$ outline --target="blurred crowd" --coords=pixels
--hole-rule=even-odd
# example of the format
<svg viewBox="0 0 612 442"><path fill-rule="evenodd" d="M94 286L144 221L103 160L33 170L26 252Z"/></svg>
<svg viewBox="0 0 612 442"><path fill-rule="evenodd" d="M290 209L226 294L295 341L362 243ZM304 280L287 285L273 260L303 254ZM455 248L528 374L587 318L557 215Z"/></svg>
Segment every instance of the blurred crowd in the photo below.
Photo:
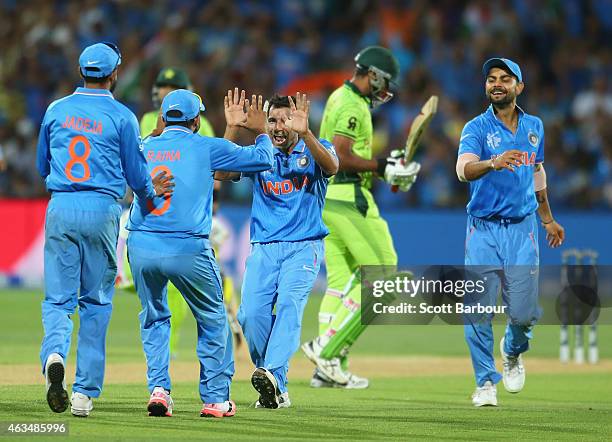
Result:
<svg viewBox="0 0 612 442"><path fill-rule="evenodd" d="M466 202L468 185L458 182L455 172L456 149L463 124L487 108L481 65L486 58L500 55L517 61L522 69L526 87L518 102L525 111L542 117L546 130L546 167L552 208L612 208L612 17L611 0L478 0L429 2L422 0L271 0L267 1L111 0L0 0L0 142L6 171L0 171L0 197L38 197L46 194L34 164L38 127L48 103L72 92L80 82L77 69L78 54L86 45L103 40L119 43L123 56L115 95L139 116L152 109L151 88L160 68L170 66L184 68L207 107L206 115L219 136L224 130L222 101L225 90L236 85L252 93L307 91L313 100L311 126L317 133L326 96L352 73L354 53L366 45L381 44L392 49L401 63L402 84L394 100L374 112L376 155L403 146L410 123L430 94L440 95L440 108L417 156L423 169L412 191L406 194L393 194L383 182L376 183L376 197L382 207L462 207ZM224 186L222 199L245 203L251 195L247 184Z"/></svg>

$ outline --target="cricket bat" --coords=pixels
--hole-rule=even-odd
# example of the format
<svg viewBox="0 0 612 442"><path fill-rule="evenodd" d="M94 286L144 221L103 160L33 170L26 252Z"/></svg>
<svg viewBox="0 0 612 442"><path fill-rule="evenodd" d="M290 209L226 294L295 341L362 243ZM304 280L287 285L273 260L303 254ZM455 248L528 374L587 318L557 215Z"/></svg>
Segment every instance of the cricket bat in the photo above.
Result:
<svg viewBox="0 0 612 442"><path fill-rule="evenodd" d="M405 154L402 163L407 164L412 160L424 132L434 115L436 114L438 105L438 96L432 95L423 106L418 116L416 116L411 125L405 146ZM397 192L400 187L396 185L392 185L392 192Z"/></svg>

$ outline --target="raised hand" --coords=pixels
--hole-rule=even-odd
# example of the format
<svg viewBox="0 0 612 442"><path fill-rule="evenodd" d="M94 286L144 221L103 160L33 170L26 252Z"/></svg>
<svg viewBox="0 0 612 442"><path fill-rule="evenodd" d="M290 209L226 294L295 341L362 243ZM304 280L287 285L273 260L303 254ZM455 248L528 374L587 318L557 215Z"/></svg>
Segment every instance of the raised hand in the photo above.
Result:
<svg viewBox="0 0 612 442"><path fill-rule="evenodd" d="M165 128L165 123L162 118L161 111L160 111L158 115L156 126L153 130L149 135L149 136L154 137L161 135L161 134Z"/></svg>
<svg viewBox="0 0 612 442"><path fill-rule="evenodd" d="M264 107L263 97L261 96L252 95L251 100L246 99L245 104L247 108L246 118L246 122L240 125L258 134L266 133L266 124L267 116Z"/></svg>
<svg viewBox="0 0 612 442"><path fill-rule="evenodd" d="M284 124L290 129L298 133L299 136L303 138L308 134L309 127L308 122L310 103L307 99L306 94L301 94L297 91L296 98L295 104L291 96L288 97L290 105L290 110L289 117L283 120Z"/></svg>
<svg viewBox="0 0 612 442"><path fill-rule="evenodd" d="M233 91L230 89L224 99L224 109L226 124L231 127L242 126L247 122L247 115L244 111L245 99L245 92L243 89L239 94L239 90L236 86Z"/></svg>

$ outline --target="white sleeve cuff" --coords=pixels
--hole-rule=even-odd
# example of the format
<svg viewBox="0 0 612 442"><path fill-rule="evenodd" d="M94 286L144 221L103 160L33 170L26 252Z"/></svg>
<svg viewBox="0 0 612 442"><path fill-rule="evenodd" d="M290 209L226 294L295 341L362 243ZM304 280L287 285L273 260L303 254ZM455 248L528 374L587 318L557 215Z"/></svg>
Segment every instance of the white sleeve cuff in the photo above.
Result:
<svg viewBox="0 0 612 442"><path fill-rule="evenodd" d="M468 163L476 161L480 159L478 155L471 153L466 153L459 155L456 165L456 171L458 178L461 182L465 182L469 181L465 178L465 168Z"/></svg>
<svg viewBox="0 0 612 442"><path fill-rule="evenodd" d="M540 167L539 170L534 171L534 188L535 192L541 191L547 187L545 170L543 164L539 163Z"/></svg>

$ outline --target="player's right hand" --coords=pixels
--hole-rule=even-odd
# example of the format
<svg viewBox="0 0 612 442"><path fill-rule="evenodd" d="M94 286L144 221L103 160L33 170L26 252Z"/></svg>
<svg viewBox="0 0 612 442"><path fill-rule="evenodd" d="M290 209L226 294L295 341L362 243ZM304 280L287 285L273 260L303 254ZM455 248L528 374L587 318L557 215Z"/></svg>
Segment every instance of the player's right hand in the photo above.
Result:
<svg viewBox="0 0 612 442"><path fill-rule="evenodd" d="M240 125L258 134L266 133L266 127L267 115L264 109L264 101L262 96L252 95L251 100L246 99L245 102L247 109L246 123Z"/></svg>
<svg viewBox="0 0 612 442"><path fill-rule="evenodd" d="M509 150L498 156L493 159L492 165L494 170L498 171L504 169L514 172L516 167L521 166L523 159L523 152L519 150L513 149L514 150Z"/></svg>
<svg viewBox="0 0 612 442"><path fill-rule="evenodd" d="M233 91L230 89L224 99L224 112L227 125L231 127L242 126L247 120L247 115L244 110L245 101L245 91L243 90L239 93L238 87L235 87Z"/></svg>
<svg viewBox="0 0 612 442"><path fill-rule="evenodd" d="M167 197L171 196L173 192L173 188L175 187L174 178L172 175L166 175L166 171L162 171L153 178L152 181L155 191L156 195L160 197Z"/></svg>

